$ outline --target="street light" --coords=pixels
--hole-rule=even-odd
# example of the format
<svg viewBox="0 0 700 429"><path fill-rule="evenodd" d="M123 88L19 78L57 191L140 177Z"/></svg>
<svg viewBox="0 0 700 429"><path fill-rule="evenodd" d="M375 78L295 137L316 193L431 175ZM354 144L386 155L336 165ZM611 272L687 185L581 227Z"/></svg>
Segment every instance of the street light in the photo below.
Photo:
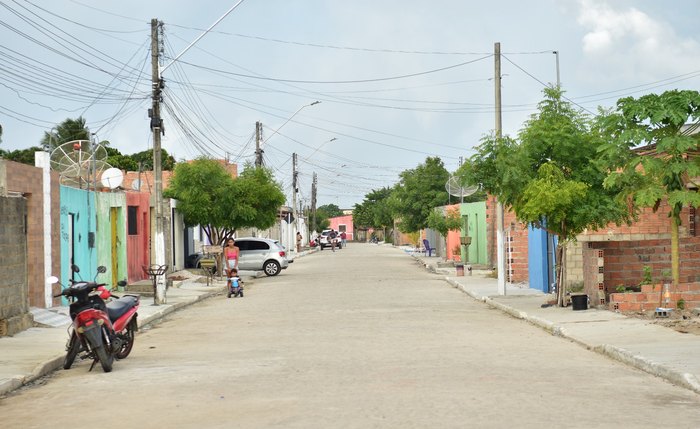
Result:
<svg viewBox="0 0 700 429"><path fill-rule="evenodd" d="M324 146L328 143L338 140L336 139L338 138L334 137L322 143L309 155L302 161L305 162L309 160L312 156Z"/></svg>
<svg viewBox="0 0 700 429"><path fill-rule="evenodd" d="M315 105L320 103L322 102L317 100L311 103L302 106L298 109L281 125L275 130L274 130L272 134L265 139L262 143L263 144L265 143L273 136L285 125L304 108Z"/></svg>

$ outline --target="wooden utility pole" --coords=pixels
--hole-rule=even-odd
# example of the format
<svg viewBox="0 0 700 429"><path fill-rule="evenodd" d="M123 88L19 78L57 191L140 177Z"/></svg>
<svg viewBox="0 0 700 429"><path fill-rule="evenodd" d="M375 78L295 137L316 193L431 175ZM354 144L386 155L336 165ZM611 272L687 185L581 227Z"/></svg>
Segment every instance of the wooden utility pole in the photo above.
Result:
<svg viewBox="0 0 700 429"><path fill-rule="evenodd" d="M260 167L264 164L262 158L263 150L261 149L262 133L262 124L259 120L256 123L256 135L255 139L256 143L255 158L255 167Z"/></svg>
<svg viewBox="0 0 700 429"><path fill-rule="evenodd" d="M154 188L155 234L152 251L155 253L154 264L160 267L165 267L165 242L163 208L162 181L161 142L161 136L163 132L163 122L160 116L160 104L163 85L160 75L159 64L159 30L160 24L157 19L151 19L151 46L152 68L152 109L150 113L153 136L153 162ZM157 275L154 304L165 304L165 280L164 275Z"/></svg>
<svg viewBox="0 0 700 429"><path fill-rule="evenodd" d="M497 259L498 291L499 295L506 295L506 290L507 268L505 255L504 228L504 209L500 198L497 203L497 215L496 219L497 227ZM502 117L501 94L501 54L500 43L496 42L494 48L495 70L494 80L495 84L495 131L496 139L502 138Z"/></svg>

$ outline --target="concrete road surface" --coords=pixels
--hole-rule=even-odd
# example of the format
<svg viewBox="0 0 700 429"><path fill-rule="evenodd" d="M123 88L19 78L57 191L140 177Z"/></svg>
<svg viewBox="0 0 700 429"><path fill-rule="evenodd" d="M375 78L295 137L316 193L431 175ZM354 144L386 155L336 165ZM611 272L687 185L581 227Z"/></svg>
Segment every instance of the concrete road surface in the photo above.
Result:
<svg viewBox="0 0 700 429"><path fill-rule="evenodd" d="M219 296L172 315L169 320L139 334L131 357L115 363L113 373L89 372L86 361L0 401L0 428L444 428L700 428L700 401L698 395L608 359L485 306L453 288L400 251L389 246L353 244L334 253L326 250L298 259L278 277L258 279L241 300Z"/></svg>

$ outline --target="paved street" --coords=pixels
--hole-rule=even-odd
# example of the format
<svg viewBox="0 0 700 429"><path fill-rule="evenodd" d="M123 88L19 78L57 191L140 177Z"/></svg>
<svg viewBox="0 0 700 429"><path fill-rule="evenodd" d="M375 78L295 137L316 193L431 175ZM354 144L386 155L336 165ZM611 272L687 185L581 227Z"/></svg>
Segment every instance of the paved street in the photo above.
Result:
<svg viewBox="0 0 700 429"><path fill-rule="evenodd" d="M300 258L278 277L258 279L247 289L245 299L217 297L173 314L168 321L138 335L132 356L115 364L113 373L87 372L89 364L83 361L68 371L60 371L40 385L24 389L0 401L2 428L84 427L207 428L351 428L574 427L694 428L700 426L700 399L696 394L606 358L490 308L448 285L441 277L426 272L415 260L388 246L354 244L334 253L327 250Z"/></svg>

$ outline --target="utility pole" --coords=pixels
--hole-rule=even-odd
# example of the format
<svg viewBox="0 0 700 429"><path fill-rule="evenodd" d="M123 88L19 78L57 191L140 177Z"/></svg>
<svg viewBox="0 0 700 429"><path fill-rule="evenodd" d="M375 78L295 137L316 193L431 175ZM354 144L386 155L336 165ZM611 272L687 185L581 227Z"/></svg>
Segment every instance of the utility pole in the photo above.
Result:
<svg viewBox="0 0 700 429"><path fill-rule="evenodd" d="M261 149L262 135L262 124L259 120L256 123L256 135L255 139L256 143L255 158L255 167L260 167L264 164L262 158L263 150Z"/></svg>
<svg viewBox="0 0 700 429"><path fill-rule="evenodd" d="M311 229L311 228L315 228L316 222L316 215L317 193L317 176L315 172L313 174L311 194L311 220L312 218L311 224L309 228L309 234Z"/></svg>
<svg viewBox="0 0 700 429"><path fill-rule="evenodd" d="M497 262L498 284L498 291L499 295L506 295L506 272L507 268L505 256L504 227L504 209L500 198L497 203L497 214L496 218L497 228ZM500 43L496 42L494 47L495 69L495 74L494 78L495 86L495 132L497 140L502 137L502 117L501 94L501 54Z"/></svg>
<svg viewBox="0 0 700 429"><path fill-rule="evenodd" d="M298 174L296 169L297 161L297 154L293 152L292 157L292 168L293 172L292 183L292 214L294 218L294 223L297 227L296 229L298 230L298 217L296 200L297 188L297 180ZM293 234L293 243L297 242L296 241L295 234ZM296 250L296 246L293 246L295 250Z"/></svg>
<svg viewBox="0 0 700 429"><path fill-rule="evenodd" d="M154 185L155 231L154 247L155 253L155 266L165 266L165 241L163 211L162 178L161 147L161 136L164 132L162 120L160 116L160 105L163 83L160 77L159 62L159 34L160 24L157 19L151 19L151 46L152 68L152 109L150 113L151 123L150 123L153 134L153 163ZM155 304L165 304L165 280L163 275L157 276Z"/></svg>

